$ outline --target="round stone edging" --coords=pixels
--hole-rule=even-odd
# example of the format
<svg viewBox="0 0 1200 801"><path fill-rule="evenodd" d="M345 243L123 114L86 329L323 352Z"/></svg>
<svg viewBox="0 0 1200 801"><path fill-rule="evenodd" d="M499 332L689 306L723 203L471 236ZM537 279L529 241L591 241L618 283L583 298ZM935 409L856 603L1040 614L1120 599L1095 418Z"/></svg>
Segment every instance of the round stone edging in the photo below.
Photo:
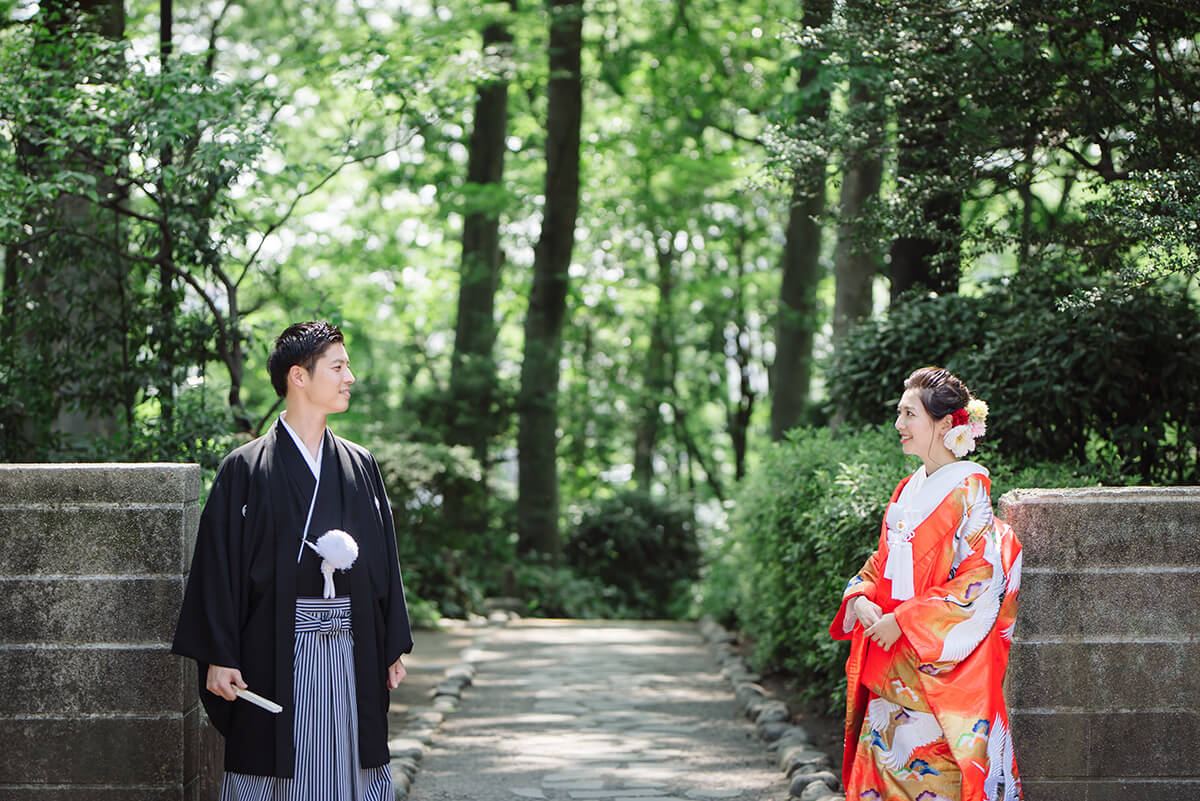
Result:
<svg viewBox="0 0 1200 801"><path fill-rule="evenodd" d="M434 689L430 704L422 708L415 707L410 710L407 730L387 741L391 760L389 764L394 790L394 801L406 801L427 749L446 715L456 709L465 689L471 685L476 673L476 665L484 642L490 635L490 628L506 625L508 617L502 613L493 613L487 618L472 618L468 624L486 630L472 639L471 644L460 653L460 661L448 667Z"/></svg>
<svg viewBox="0 0 1200 801"><path fill-rule="evenodd" d="M759 684L761 676L748 668L744 660L735 651L736 636L710 618L705 617L698 622L699 631L712 648L722 674L732 685L739 709L756 724L756 732L771 754L770 759L789 777L791 797L803 801L845 801L840 781L833 773L828 755L813 746L810 734L801 726L792 724L787 704L775 698Z"/></svg>

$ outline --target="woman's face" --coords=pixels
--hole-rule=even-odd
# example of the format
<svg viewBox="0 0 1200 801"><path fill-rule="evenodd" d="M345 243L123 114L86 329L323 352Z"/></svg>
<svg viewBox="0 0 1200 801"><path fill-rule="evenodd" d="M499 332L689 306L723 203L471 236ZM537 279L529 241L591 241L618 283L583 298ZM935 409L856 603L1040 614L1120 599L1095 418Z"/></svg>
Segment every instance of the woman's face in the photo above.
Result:
<svg viewBox="0 0 1200 801"><path fill-rule="evenodd" d="M941 421L935 421L927 412L916 389L909 389L904 392L897 407L897 416L895 427L900 434L902 449L905 454L916 455L926 460L945 447L942 440L949 427L949 417L945 418Z"/></svg>

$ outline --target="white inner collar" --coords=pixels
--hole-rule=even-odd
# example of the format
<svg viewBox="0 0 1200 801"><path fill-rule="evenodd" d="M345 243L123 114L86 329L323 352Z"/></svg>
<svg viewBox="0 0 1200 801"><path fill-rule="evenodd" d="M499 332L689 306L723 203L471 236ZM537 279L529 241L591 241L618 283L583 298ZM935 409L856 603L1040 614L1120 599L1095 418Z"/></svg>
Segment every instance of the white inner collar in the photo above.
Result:
<svg viewBox="0 0 1200 801"><path fill-rule="evenodd" d="M298 434L286 421L286 410L279 415L280 421L293 440L315 478L319 480L320 472L323 456L324 435L323 435L315 458Z"/></svg>
<svg viewBox="0 0 1200 801"><path fill-rule="evenodd" d="M886 519L890 540L911 538L913 529L929 517L951 491L970 475L977 474L988 475L987 468L970 461L955 461L942 467L929 476L922 464L905 485L896 501L887 510Z"/></svg>
<svg viewBox="0 0 1200 801"><path fill-rule="evenodd" d="M913 597L914 591L912 538L916 529L941 503L950 492L970 475L980 473L986 476L987 470L974 462L955 462L937 469L932 476L928 476L923 465L916 471L902 489L897 501L889 505L885 516L888 553L883 575L892 581L892 598L902 602Z"/></svg>

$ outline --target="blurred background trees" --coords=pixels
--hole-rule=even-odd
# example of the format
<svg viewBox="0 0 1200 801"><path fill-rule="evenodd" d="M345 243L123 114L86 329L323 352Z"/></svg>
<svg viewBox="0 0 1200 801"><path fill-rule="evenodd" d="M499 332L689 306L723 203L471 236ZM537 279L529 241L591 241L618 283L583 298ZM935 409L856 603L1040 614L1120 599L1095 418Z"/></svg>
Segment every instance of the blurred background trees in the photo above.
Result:
<svg viewBox="0 0 1200 801"><path fill-rule="evenodd" d="M685 614L700 602L720 616L786 620L792 605L765 615L748 595L768 559L763 520L736 509L774 480L805 485L802 469L823 470L889 417L902 377L920 364L945 363L994 405L988 460L1084 482L1198 482L1200 325L1194 281L1200 249L1200 9L1195 3L988 0L970 3L863 0L492 3L347 0L323 7L286 0L266 3L0 0L0 241L4 262L0 324L0 458L9 461L97 459L194 460L212 469L230 447L263 431L279 408L263 368L274 335L292 320L324 316L343 327L360 381L352 409L331 425L372 448L385 465L411 590L448 613L466 614L492 595L517 596L539 613ZM773 522L791 548L823 547L807 527L836 510L824 486ZM670 564L670 598L651 590L655 568ZM904 474L886 455L881 487ZM783 572L780 587L808 579Z"/></svg>

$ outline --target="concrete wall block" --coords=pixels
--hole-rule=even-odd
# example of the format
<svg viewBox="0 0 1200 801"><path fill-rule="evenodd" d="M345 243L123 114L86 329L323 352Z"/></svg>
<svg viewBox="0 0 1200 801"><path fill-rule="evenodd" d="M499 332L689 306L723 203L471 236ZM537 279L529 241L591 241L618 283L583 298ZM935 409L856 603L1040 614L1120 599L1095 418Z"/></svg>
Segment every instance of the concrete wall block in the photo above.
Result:
<svg viewBox="0 0 1200 801"><path fill-rule="evenodd" d="M1025 553L1025 564L1051 564L1063 569L1155 564L1200 564L1200 494L1193 488L1134 488L1093 488L1046 490L1034 489L1009 491L998 502L997 515L1012 524L1021 538Z"/></svg>
<svg viewBox="0 0 1200 801"><path fill-rule="evenodd" d="M1140 778L1184 778L1196 780L1194 754L1200 754L1200 711L1079 711L1057 710L1031 712L1013 709L1013 743L1021 776L1030 779L1061 779L1068 782L1094 778L1112 781Z"/></svg>
<svg viewBox="0 0 1200 801"><path fill-rule="evenodd" d="M1055 713L1049 714L1033 713L1014 708L1010 710L1010 720L1018 769L1024 781L1038 777L1088 777L1088 755L1091 748L1092 730L1071 717Z"/></svg>
<svg viewBox="0 0 1200 801"><path fill-rule="evenodd" d="M185 786L184 798L190 801L205 801L218 798L223 770L224 740L214 727L201 706L197 704L184 715L184 743L183 762Z"/></svg>
<svg viewBox="0 0 1200 801"><path fill-rule="evenodd" d="M185 574L190 573L191 565L198 533L199 524L203 509L202 505L198 503L192 503L184 507L184 513L180 559L177 571Z"/></svg>
<svg viewBox="0 0 1200 801"><path fill-rule="evenodd" d="M188 797L173 785L167 786L158 786L150 785L131 787L94 787L82 786L64 787L60 785L41 787L33 785L0 785L0 797L8 801L132 801L187 801Z"/></svg>
<svg viewBox="0 0 1200 801"><path fill-rule="evenodd" d="M1008 677L1014 744L1028 801L1162 801L1200 797L1195 755L1200 753L1200 621L1193 611L1200 606L1200 487L1012 491L1001 498L997 514L1012 524L1025 547L1021 605Z"/></svg>
<svg viewBox="0 0 1200 801"><path fill-rule="evenodd" d="M1025 801L1182 801L1200 798L1200 779L1099 780L1095 779L1083 782L1054 780L1039 780L1027 781L1023 779Z"/></svg>
<svg viewBox="0 0 1200 801"><path fill-rule="evenodd" d="M183 726L181 716L167 717L77 718L8 718L3 725L10 735L5 737L5 758L0 761L0 784L106 785L129 786L149 785L183 787Z"/></svg>
<svg viewBox="0 0 1200 801"><path fill-rule="evenodd" d="M179 659L165 646L151 648L82 648L41 646L0 649L0 676L5 676L5 692L0 694L0 715L92 715L110 713L157 714L181 709L189 697L194 698L196 694L194 663Z"/></svg>
<svg viewBox="0 0 1200 801"><path fill-rule="evenodd" d="M1118 636L1134 638L1176 637L1184 633L1200 633L1200 620L1193 611L1200 607L1200 572L1161 572L1151 569L1135 572L1076 572L1056 571L1041 563L1033 564L1026 558L1020 593L1021 610L1015 636L1022 640L1051 636L1094 638L1098 636Z"/></svg>
<svg viewBox="0 0 1200 801"><path fill-rule="evenodd" d="M1123 780L1138 778L1177 778L1196 779L1194 761L1186 756L1200 754L1200 711L1070 711L1061 709L1033 712L1013 708L1011 719L1018 766L1023 776L1031 779L1051 779L1081 781L1090 779Z"/></svg>
<svg viewBox="0 0 1200 801"><path fill-rule="evenodd" d="M214 801L218 800L224 769L225 740L205 714L201 714L199 724L199 780L198 787L199 801Z"/></svg>
<svg viewBox="0 0 1200 801"><path fill-rule="evenodd" d="M1194 691L1200 671L1200 645L1184 647L1175 642L1028 643L1016 642L1010 655L1008 700L1012 708L1069 708L1099 710L1183 707Z"/></svg>
<svg viewBox="0 0 1200 801"><path fill-rule="evenodd" d="M132 507L118 502L100 505L65 505L18 508L0 508L0 560L6 575L120 575L182 573L189 560L196 533L184 537L184 526L198 520L198 513L188 511L182 505Z"/></svg>
<svg viewBox="0 0 1200 801"><path fill-rule="evenodd" d="M0 798L75 801L215 801L223 745L200 708L195 664L168 654L200 517L201 472L196 465L0 465L0 674L7 683L0 710Z"/></svg>
<svg viewBox="0 0 1200 801"><path fill-rule="evenodd" d="M184 743L183 764L185 783L191 788L189 792L197 793L199 799L214 799L218 798L223 771L224 739L212 724L199 702L184 715ZM194 681L195 671L193 667L192 674Z"/></svg>
<svg viewBox="0 0 1200 801"><path fill-rule="evenodd" d="M1187 711L1146 710L1142 711L1090 713L1080 724L1092 727L1088 775L1100 777L1177 777L1196 778L1197 768L1196 758L1200 753L1200 710L1192 709ZM1180 699L1170 699L1177 704Z"/></svg>
<svg viewBox="0 0 1200 801"><path fill-rule="evenodd" d="M197 465L181 464L81 464L0 464L0 497L6 503L17 499L26 504L86 503L93 502L107 503L116 500L131 504L180 504L199 501L202 488L202 477Z"/></svg>
<svg viewBox="0 0 1200 801"><path fill-rule="evenodd" d="M172 639L183 592L184 578L178 575L160 578L113 578L100 581L40 579L14 580L0 582L7 603L22 611L8 620L0 633L0 643L169 643Z"/></svg>

